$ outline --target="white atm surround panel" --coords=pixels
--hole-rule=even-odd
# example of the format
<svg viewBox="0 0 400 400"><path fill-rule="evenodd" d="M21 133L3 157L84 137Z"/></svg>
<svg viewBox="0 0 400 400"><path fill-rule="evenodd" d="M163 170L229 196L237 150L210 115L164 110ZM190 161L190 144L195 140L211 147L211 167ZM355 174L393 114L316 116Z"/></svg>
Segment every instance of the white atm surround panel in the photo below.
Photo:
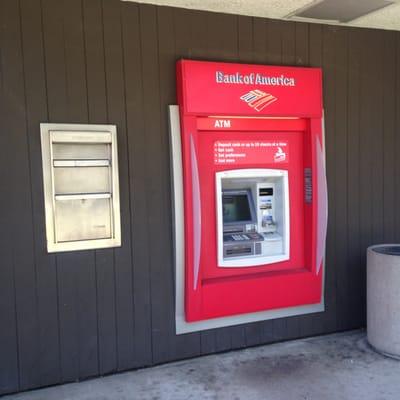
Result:
<svg viewBox="0 0 400 400"><path fill-rule="evenodd" d="M216 173L216 198L218 267L250 267L269 264L287 260L290 256L290 224L288 174L287 170L269 169L237 169ZM233 204L240 201L239 205ZM238 206L242 211L237 211Z"/></svg>
<svg viewBox="0 0 400 400"><path fill-rule="evenodd" d="M47 245L48 252L70 251L114 247L121 246L121 240L117 142L115 125L52 124L41 124L41 139Z"/></svg>

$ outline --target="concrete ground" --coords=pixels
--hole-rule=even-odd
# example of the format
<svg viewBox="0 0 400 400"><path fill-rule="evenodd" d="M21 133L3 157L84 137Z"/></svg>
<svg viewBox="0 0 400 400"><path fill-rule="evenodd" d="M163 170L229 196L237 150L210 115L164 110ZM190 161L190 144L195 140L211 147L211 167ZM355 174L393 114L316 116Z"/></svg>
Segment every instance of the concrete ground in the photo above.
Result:
<svg viewBox="0 0 400 400"><path fill-rule="evenodd" d="M358 399L369 400L400 400L400 362L375 353L367 344L364 332L352 331L344 333L299 340L204 357L82 382L53 387L4 397L3 400L179 400L197 399L210 400L326 400Z"/></svg>

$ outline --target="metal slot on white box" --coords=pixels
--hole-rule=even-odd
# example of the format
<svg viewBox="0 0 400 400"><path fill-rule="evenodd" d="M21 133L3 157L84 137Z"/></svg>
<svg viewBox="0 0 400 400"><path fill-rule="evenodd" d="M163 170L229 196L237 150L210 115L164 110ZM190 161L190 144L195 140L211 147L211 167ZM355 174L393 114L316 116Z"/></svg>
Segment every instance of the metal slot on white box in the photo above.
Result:
<svg viewBox="0 0 400 400"><path fill-rule="evenodd" d="M45 124L41 124L41 137L45 203L47 246L48 252L69 251L121 246L117 145L116 136L116 127L112 125Z"/></svg>
<svg viewBox="0 0 400 400"><path fill-rule="evenodd" d="M111 192L112 179L111 181L109 168L103 167L54 167L54 190L56 194L79 193L86 193Z"/></svg>
<svg viewBox="0 0 400 400"><path fill-rule="evenodd" d="M67 142L61 143L54 142L54 138L53 140L53 158L56 160L72 160L76 159L85 160L94 160L109 159L110 155L110 147L108 143L71 143ZM53 138L55 135L53 133Z"/></svg>
<svg viewBox="0 0 400 400"><path fill-rule="evenodd" d="M56 236L57 243L75 241L102 239L111 238L111 209L109 199L103 198L96 198L94 199L79 199L61 200L57 199L55 206Z"/></svg>

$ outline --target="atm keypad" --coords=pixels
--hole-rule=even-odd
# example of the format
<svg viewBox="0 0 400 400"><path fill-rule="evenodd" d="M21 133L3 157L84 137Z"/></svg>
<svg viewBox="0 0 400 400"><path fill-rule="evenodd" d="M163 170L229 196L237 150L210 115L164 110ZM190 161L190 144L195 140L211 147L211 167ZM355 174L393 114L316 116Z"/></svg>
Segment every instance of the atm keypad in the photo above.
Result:
<svg viewBox="0 0 400 400"><path fill-rule="evenodd" d="M263 236L255 232L251 233L239 234L232 234L224 235L224 240L225 242L236 241L260 241L264 240Z"/></svg>

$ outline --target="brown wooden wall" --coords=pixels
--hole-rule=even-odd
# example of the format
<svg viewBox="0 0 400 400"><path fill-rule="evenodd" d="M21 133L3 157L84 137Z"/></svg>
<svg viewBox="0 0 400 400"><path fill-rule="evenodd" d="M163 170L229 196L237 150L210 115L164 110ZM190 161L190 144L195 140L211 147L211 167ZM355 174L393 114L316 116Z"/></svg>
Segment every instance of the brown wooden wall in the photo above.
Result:
<svg viewBox="0 0 400 400"><path fill-rule="evenodd" d="M388 31L341 28L125 3L115 0L0 0L1 37L0 174L0 394L80 379L174 360L281 340L360 327L365 324L365 249L370 243L400 241L400 172L398 131L400 119L399 34ZM327 162L330 213L327 250L326 313L256 323L178 336L174 335L174 297L167 105L176 103L174 61L183 58L269 64L323 66ZM39 127L39 122L102 123L118 124L123 247L113 250L85 251L52 255L46 254Z"/></svg>

